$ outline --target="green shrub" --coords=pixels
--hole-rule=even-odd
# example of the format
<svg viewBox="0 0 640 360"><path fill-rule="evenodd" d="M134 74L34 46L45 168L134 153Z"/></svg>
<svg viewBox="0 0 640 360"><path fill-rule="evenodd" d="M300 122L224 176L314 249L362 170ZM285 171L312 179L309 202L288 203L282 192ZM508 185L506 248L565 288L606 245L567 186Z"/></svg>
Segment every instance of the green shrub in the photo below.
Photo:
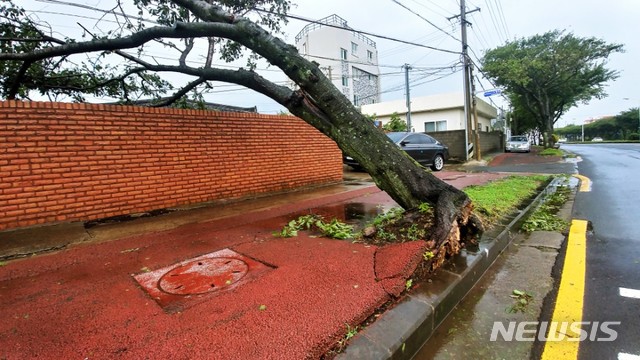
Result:
<svg viewBox="0 0 640 360"><path fill-rule="evenodd" d="M540 152L539 151L539 155L544 156L562 156L563 154L562 150L551 148L547 148Z"/></svg>
<svg viewBox="0 0 640 360"><path fill-rule="evenodd" d="M640 134L636 133L632 133L628 135L628 140L640 140Z"/></svg>

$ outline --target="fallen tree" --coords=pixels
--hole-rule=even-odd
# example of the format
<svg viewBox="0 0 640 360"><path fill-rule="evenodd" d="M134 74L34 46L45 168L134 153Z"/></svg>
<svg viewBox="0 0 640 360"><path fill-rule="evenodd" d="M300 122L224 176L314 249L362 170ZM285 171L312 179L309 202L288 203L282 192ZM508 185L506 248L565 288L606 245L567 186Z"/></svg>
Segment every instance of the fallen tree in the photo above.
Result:
<svg viewBox="0 0 640 360"><path fill-rule="evenodd" d="M482 229L480 221L472 214L473 206L467 194L438 179L399 149L369 119L362 115L322 72L316 64L307 60L294 48L269 32L277 29L277 20L281 20L290 4L285 0L229 1L173 0L133 0L138 7L157 17L156 25L148 28L130 21L117 36L94 37L87 41L73 41L57 39L46 33L19 11L12 17L4 16L4 38L13 38L1 48L0 60L6 64L1 71L4 98L28 98L29 89L44 92L91 92L109 86L109 95L119 94L125 98L131 90L145 91L144 84L153 81L165 86L158 76L163 73L178 73L194 77L193 81L177 90L169 100L179 100L187 93L212 81L221 81L244 86L269 97L335 141L342 151L356 160L373 178L377 186L386 192L407 211L408 218L423 203L431 204L435 210L434 226L430 229L428 237L439 248L448 248L455 253L461 242L474 239ZM129 66L122 73L114 75L104 71L88 75L79 70L85 77L71 89L64 81L53 82L52 78L59 78L62 71L60 65L71 56L78 54L95 54L99 57L114 53L120 55ZM224 60L235 60L243 47L253 52L251 59L259 56L278 68L297 85L297 89L279 85L258 74L250 63L248 68L228 69L215 66L210 58L217 46ZM122 50L139 48L152 41L161 42L167 46L176 48L175 40L185 45L177 64L151 63ZM188 66L186 59L193 47L194 39L205 39L210 44L206 64L201 67ZM267 4L277 10L261 14L262 26L242 14ZM28 33L31 37L20 37L13 33L19 29ZM68 78L77 80L79 75L74 73ZM137 77L142 80L136 83L130 79Z"/></svg>

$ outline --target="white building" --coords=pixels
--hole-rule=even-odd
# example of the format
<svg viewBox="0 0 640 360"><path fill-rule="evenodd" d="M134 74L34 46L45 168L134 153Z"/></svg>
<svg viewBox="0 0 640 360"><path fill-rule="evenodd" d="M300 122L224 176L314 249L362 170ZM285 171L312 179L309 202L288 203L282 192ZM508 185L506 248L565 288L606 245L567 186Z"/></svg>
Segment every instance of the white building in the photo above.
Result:
<svg viewBox="0 0 640 360"><path fill-rule="evenodd" d="M441 94L430 96L411 98L411 126L415 132L429 132L455 130L465 130L464 97L463 93L453 93L449 94ZM407 113L406 100L399 100L384 102L362 106L361 110L363 114L374 115L384 124L389 121L393 113L397 113L405 122ZM476 98L479 129L482 131L490 131L493 118L497 118L497 109L481 99Z"/></svg>
<svg viewBox="0 0 640 360"><path fill-rule="evenodd" d="M334 14L304 27L295 38L295 44L300 54L304 55L308 60L317 62L326 75L343 94L357 106L379 102L380 84L378 62L378 55L375 42L365 36L354 31L347 25L347 21Z"/></svg>

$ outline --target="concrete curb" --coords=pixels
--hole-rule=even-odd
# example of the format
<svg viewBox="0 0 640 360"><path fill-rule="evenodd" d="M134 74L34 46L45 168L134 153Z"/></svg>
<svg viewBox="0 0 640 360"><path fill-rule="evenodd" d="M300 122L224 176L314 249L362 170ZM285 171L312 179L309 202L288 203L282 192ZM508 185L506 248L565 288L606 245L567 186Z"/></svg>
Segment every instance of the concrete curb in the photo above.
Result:
<svg viewBox="0 0 640 360"><path fill-rule="evenodd" d="M457 305L473 287L492 264L511 242L511 230L522 223L526 215L535 210L546 194L550 193L563 180L556 178L542 191L496 235L486 234L481 238L477 249L463 249L460 254L438 271L427 285L414 289L391 309L387 310L376 322L366 328L353 338L344 352L338 355L337 359L411 359Z"/></svg>

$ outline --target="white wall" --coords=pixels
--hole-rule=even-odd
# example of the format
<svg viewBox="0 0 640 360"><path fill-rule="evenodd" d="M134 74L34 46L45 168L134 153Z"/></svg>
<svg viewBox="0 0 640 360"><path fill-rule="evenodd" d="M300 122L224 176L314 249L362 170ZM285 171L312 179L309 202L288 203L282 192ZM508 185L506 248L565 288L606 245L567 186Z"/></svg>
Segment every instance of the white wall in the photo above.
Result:
<svg viewBox="0 0 640 360"><path fill-rule="evenodd" d="M432 96L420 97L411 99L411 116L412 128L418 132L425 132L425 122L438 121L447 120L447 130L459 130L465 128L464 103L464 98L462 93L453 93L451 94L440 94ZM402 119L406 121L406 100L397 100L367 105L363 105L361 109L364 114L371 115L376 115L378 119L385 123L389 121L392 114L396 111ZM491 119L497 118L497 110L481 99L477 99L477 108L479 125L482 131L486 131L491 124Z"/></svg>
<svg viewBox="0 0 640 360"><path fill-rule="evenodd" d="M372 100L369 93L367 94L372 101L378 102L380 98L380 84L378 62L378 53L374 43L370 44L360 35L348 29L322 26L322 27L311 30L302 36L296 43L299 52L306 56L308 60L317 62L325 75L330 76L333 84L344 93L350 101L354 101L354 81L353 66L376 77L369 92L375 94ZM347 50L347 61L341 61L341 48ZM357 44L357 53L352 53L352 43ZM348 86L343 86L343 75L347 78ZM369 60L367 51L371 51L373 57Z"/></svg>

